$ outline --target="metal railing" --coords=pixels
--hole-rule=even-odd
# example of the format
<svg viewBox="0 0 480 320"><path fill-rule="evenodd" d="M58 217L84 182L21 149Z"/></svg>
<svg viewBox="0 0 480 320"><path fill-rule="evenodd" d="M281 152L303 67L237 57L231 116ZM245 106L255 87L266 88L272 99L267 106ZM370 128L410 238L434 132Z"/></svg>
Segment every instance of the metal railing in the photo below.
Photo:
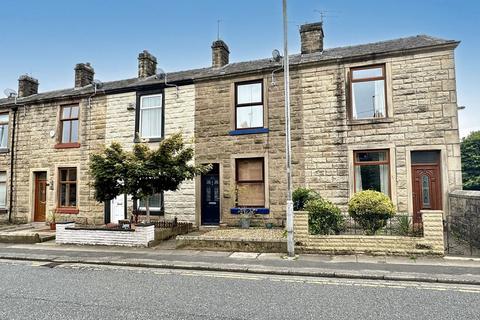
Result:
<svg viewBox="0 0 480 320"><path fill-rule="evenodd" d="M382 236L398 236L419 237L423 237L423 223L414 223L412 217L407 215L397 215L387 220L386 225L378 230L373 234L364 229L360 224L351 217L344 214L343 225L334 232L333 231L316 233L322 235L359 235ZM311 228L309 226L310 231L311 233Z"/></svg>

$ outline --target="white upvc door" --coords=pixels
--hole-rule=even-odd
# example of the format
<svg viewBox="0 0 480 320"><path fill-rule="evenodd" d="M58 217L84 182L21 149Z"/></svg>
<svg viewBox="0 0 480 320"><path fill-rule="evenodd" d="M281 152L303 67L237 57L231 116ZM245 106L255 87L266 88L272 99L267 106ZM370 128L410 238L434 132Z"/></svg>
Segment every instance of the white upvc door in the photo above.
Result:
<svg viewBox="0 0 480 320"><path fill-rule="evenodd" d="M110 222L113 223L118 223L118 221L124 219L125 205L125 198L123 194L122 194L111 200L110 213Z"/></svg>

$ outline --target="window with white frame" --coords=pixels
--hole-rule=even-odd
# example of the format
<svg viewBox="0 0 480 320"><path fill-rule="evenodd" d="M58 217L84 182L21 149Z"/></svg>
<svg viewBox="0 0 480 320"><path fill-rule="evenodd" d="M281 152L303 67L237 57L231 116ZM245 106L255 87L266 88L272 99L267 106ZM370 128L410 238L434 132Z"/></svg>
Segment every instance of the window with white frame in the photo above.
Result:
<svg viewBox="0 0 480 320"><path fill-rule="evenodd" d="M386 104L385 65L375 66L351 68L350 85L351 83L350 98L351 115L352 119L382 118L387 116L386 111Z"/></svg>
<svg viewBox="0 0 480 320"><path fill-rule="evenodd" d="M140 97L140 128L139 133L142 138L162 138L162 119L163 99L162 94L155 94L153 95L146 95Z"/></svg>
<svg viewBox="0 0 480 320"><path fill-rule="evenodd" d="M373 190L378 191L390 196L390 167L389 150L370 150L366 151L354 151L354 177L355 193L364 190Z"/></svg>
<svg viewBox="0 0 480 320"><path fill-rule="evenodd" d="M6 184L7 180L7 176L5 171L0 171L0 208L6 208L6 195L7 189Z"/></svg>
<svg viewBox="0 0 480 320"><path fill-rule="evenodd" d="M8 145L8 130L9 118L9 114L7 113L2 113L4 114L0 114L0 149L6 149Z"/></svg>
<svg viewBox="0 0 480 320"><path fill-rule="evenodd" d="M258 81L237 83L235 85L235 128L238 129L261 128L264 126L264 114L263 91L263 80Z"/></svg>
<svg viewBox="0 0 480 320"><path fill-rule="evenodd" d="M162 193L158 193L149 197L149 204L150 214L153 215L163 215L164 211L164 198ZM141 213L145 213L146 211L146 205L144 200L140 198L137 202L137 210L141 212Z"/></svg>

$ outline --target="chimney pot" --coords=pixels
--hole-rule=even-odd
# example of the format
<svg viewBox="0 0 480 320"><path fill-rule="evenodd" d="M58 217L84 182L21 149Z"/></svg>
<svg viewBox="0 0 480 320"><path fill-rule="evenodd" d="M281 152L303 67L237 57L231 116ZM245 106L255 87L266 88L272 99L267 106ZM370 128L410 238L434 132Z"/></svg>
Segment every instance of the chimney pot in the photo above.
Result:
<svg viewBox="0 0 480 320"><path fill-rule="evenodd" d="M224 66L228 64L229 62L229 54L230 52L228 47L226 43L222 40L217 40L212 43L211 49L212 47L212 66L215 68L219 68Z"/></svg>
<svg viewBox="0 0 480 320"><path fill-rule="evenodd" d="M152 76L156 74L157 65L157 61L156 57L151 54L146 50L142 51L144 52L139 53L138 58L138 77L140 78L144 78Z"/></svg>
<svg viewBox="0 0 480 320"><path fill-rule="evenodd" d="M323 26L322 22L318 22L314 23L306 24L302 25L300 29L301 43L301 53L306 54L318 52L323 52L323 41L324 37Z"/></svg>
<svg viewBox="0 0 480 320"><path fill-rule="evenodd" d="M94 79L94 70L90 63L77 63L75 67L75 88L79 88L83 87L92 83Z"/></svg>
<svg viewBox="0 0 480 320"><path fill-rule="evenodd" d="M38 93L38 88L39 84L38 80L34 78L27 75L21 75L18 80L18 98L27 97Z"/></svg>

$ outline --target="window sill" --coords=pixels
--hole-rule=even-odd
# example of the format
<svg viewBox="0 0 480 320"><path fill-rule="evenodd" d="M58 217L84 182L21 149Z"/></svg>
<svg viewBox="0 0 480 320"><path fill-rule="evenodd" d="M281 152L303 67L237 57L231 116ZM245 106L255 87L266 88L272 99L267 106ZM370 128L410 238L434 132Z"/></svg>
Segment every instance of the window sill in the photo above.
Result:
<svg viewBox="0 0 480 320"><path fill-rule="evenodd" d="M164 212L162 211L154 210L150 210L150 215L153 216L164 216ZM146 211L144 210L138 210L138 214L142 216L145 215L146 215Z"/></svg>
<svg viewBox="0 0 480 320"><path fill-rule="evenodd" d="M56 149L61 149L76 148L80 148L80 143L58 143L53 147Z"/></svg>
<svg viewBox="0 0 480 320"><path fill-rule="evenodd" d="M348 120L347 125L366 125L370 124L387 123L392 123L395 121L391 118L370 118L368 119L362 119L352 120Z"/></svg>
<svg viewBox="0 0 480 320"><path fill-rule="evenodd" d="M0 208L0 214L4 214L8 213L8 209L4 208Z"/></svg>
<svg viewBox="0 0 480 320"><path fill-rule="evenodd" d="M233 130L229 132L229 135L233 136L236 135L255 134L259 134L268 133L270 129L266 128L252 128L250 129L241 129Z"/></svg>
<svg viewBox="0 0 480 320"><path fill-rule="evenodd" d="M64 214L77 214L79 213L79 209L77 208L56 208L55 212L57 213Z"/></svg>
<svg viewBox="0 0 480 320"><path fill-rule="evenodd" d="M134 143L151 143L160 142L165 138L161 138L162 137L158 138L146 138L134 139Z"/></svg>
<svg viewBox="0 0 480 320"><path fill-rule="evenodd" d="M269 208L255 207L250 207L240 208L236 207L238 208L231 208L230 210L231 214L240 214L240 211L245 209L254 210L255 214L269 214L270 211Z"/></svg>
<svg viewBox="0 0 480 320"><path fill-rule="evenodd" d="M0 148L0 154L5 153L9 153L10 150L7 148Z"/></svg>

